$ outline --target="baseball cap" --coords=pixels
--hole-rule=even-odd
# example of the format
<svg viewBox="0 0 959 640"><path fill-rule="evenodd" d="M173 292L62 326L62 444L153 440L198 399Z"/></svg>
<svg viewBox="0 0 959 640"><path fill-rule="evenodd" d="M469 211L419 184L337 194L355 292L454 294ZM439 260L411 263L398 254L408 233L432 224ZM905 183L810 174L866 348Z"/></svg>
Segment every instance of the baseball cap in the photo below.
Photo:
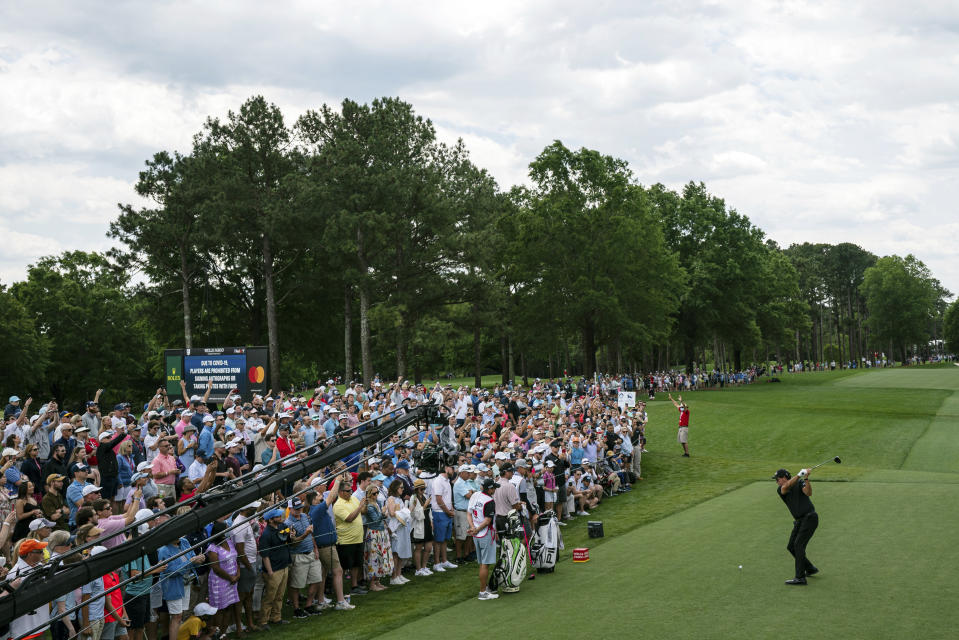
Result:
<svg viewBox="0 0 959 640"><path fill-rule="evenodd" d="M218 609L214 607L207 603L201 602L196 605L193 610L195 616L206 616L213 615L217 613Z"/></svg>
<svg viewBox="0 0 959 640"><path fill-rule="evenodd" d="M457 471L458 473L469 472L470 468L469 469L469 465L463 464L458 467Z"/></svg>
<svg viewBox="0 0 959 640"><path fill-rule="evenodd" d="M17 555L24 556L33 551L45 549L48 543L40 541L35 539L27 538L20 545Z"/></svg>
<svg viewBox="0 0 959 640"><path fill-rule="evenodd" d="M396 469L403 469L407 470L411 467L410 466L409 462L406 460L400 460L396 465Z"/></svg>
<svg viewBox="0 0 959 640"><path fill-rule="evenodd" d="M488 490L486 489L492 488L499 487L499 485L493 478L487 478L483 480L481 485L483 490Z"/></svg>
<svg viewBox="0 0 959 640"><path fill-rule="evenodd" d="M296 498L292 500L291 504L291 508L296 509L300 509L303 507L303 503L300 499Z"/></svg>
<svg viewBox="0 0 959 640"><path fill-rule="evenodd" d="M282 509L275 508L263 514L264 519L269 520L273 518L280 517L280 518L284 517L284 513Z"/></svg>
<svg viewBox="0 0 959 640"><path fill-rule="evenodd" d="M33 520L29 524L29 531L34 532L44 527L52 528L57 524L45 518L38 518Z"/></svg>
<svg viewBox="0 0 959 640"><path fill-rule="evenodd" d="M14 456L18 455L18 451L13 448L7 447L2 450L2 456L5 457L10 456Z"/></svg>
<svg viewBox="0 0 959 640"><path fill-rule="evenodd" d="M99 486L87 484L82 490L82 495L85 496L89 495L93 493L99 492L103 489Z"/></svg>
<svg viewBox="0 0 959 640"><path fill-rule="evenodd" d="M202 422L206 423L209 422L214 422L215 420L214 416L210 414L205 414L202 419Z"/></svg>
<svg viewBox="0 0 959 640"><path fill-rule="evenodd" d="M148 520L154 517L154 513L153 510L144 508L137 511L135 515L135 521L143 522Z"/></svg>
<svg viewBox="0 0 959 640"><path fill-rule="evenodd" d="M510 463L506 463L500 467L500 473L502 473L511 472L515 470L514 466Z"/></svg>
<svg viewBox="0 0 959 640"><path fill-rule="evenodd" d="M772 477L772 479L785 478L790 479L791 475L788 470L784 468L780 468Z"/></svg>

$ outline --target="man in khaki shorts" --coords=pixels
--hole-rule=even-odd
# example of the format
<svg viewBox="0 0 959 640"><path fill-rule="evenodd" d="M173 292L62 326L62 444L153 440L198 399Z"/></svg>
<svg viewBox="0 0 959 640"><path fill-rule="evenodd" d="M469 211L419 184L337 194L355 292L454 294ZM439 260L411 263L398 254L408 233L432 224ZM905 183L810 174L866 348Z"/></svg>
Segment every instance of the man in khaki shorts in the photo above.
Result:
<svg viewBox="0 0 959 640"><path fill-rule="evenodd" d="M669 398L680 414L678 429L677 439L684 451L683 456L689 458L688 437L688 431L690 412L687 404L682 399L680 394L678 402L674 400L670 393Z"/></svg>
<svg viewBox="0 0 959 640"><path fill-rule="evenodd" d="M304 495L310 505L309 514L313 528L313 539L322 568L320 582L317 590L319 605L311 603L307 611L312 613L334 605L333 600L327 600L325 596L325 581L327 575L332 575L334 592L336 599L335 608L339 610L352 609L356 607L345 600L343 593L343 573L336 548L337 536L332 510L332 503L337 500L340 482L345 482L342 476L338 476L325 498L311 491ZM323 491L321 478L316 478L309 483L315 491Z"/></svg>
<svg viewBox="0 0 959 640"><path fill-rule="evenodd" d="M464 464L458 467L458 477L453 486L454 526L455 549L457 562L467 562L467 557L471 552L471 538L468 534L469 524L467 511L469 500L475 491L470 480L470 467Z"/></svg>
<svg viewBox="0 0 959 640"><path fill-rule="evenodd" d="M296 618L306 618L312 613L317 614L319 610L309 612L300 606L301 589L307 588L307 603L311 604L316 597L323 575L321 563L312 534L313 528L310 518L303 511L303 502L297 497L290 502L290 514L286 521L291 530L291 544L292 564L290 570L288 586L294 610L292 615Z"/></svg>

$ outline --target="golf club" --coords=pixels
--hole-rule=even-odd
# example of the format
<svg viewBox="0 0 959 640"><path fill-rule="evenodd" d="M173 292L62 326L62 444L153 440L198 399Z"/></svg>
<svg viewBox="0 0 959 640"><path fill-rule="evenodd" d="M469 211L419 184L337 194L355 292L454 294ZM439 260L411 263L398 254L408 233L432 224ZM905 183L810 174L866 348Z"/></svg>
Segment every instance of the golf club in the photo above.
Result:
<svg viewBox="0 0 959 640"><path fill-rule="evenodd" d="M840 465L841 461L839 455L834 457L826 460L810 468L809 471L810 471L827 464L830 462L834 462Z"/></svg>

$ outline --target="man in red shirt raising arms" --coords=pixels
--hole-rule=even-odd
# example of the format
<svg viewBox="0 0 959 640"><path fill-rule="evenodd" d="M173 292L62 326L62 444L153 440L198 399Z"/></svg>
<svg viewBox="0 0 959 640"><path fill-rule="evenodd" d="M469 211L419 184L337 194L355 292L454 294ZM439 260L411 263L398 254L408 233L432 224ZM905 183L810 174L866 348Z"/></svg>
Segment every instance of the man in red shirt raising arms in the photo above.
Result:
<svg viewBox="0 0 959 640"><path fill-rule="evenodd" d="M682 446L684 451L683 456L689 458L688 439L688 430L690 413L687 405L682 399L680 394L678 403L669 393L669 399L680 412L678 431L677 437L678 441Z"/></svg>

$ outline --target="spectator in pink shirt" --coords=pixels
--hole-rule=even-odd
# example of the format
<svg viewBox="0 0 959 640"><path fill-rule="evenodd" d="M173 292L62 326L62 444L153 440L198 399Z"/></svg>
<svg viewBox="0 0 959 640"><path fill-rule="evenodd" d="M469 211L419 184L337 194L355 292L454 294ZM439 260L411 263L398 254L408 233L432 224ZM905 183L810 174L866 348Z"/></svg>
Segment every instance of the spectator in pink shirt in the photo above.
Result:
<svg viewBox="0 0 959 640"><path fill-rule="evenodd" d="M175 497L175 484L180 470L172 453L173 449L173 443L168 439L163 439L160 443L158 448L159 452L151 465L152 475L160 496L171 499Z"/></svg>

